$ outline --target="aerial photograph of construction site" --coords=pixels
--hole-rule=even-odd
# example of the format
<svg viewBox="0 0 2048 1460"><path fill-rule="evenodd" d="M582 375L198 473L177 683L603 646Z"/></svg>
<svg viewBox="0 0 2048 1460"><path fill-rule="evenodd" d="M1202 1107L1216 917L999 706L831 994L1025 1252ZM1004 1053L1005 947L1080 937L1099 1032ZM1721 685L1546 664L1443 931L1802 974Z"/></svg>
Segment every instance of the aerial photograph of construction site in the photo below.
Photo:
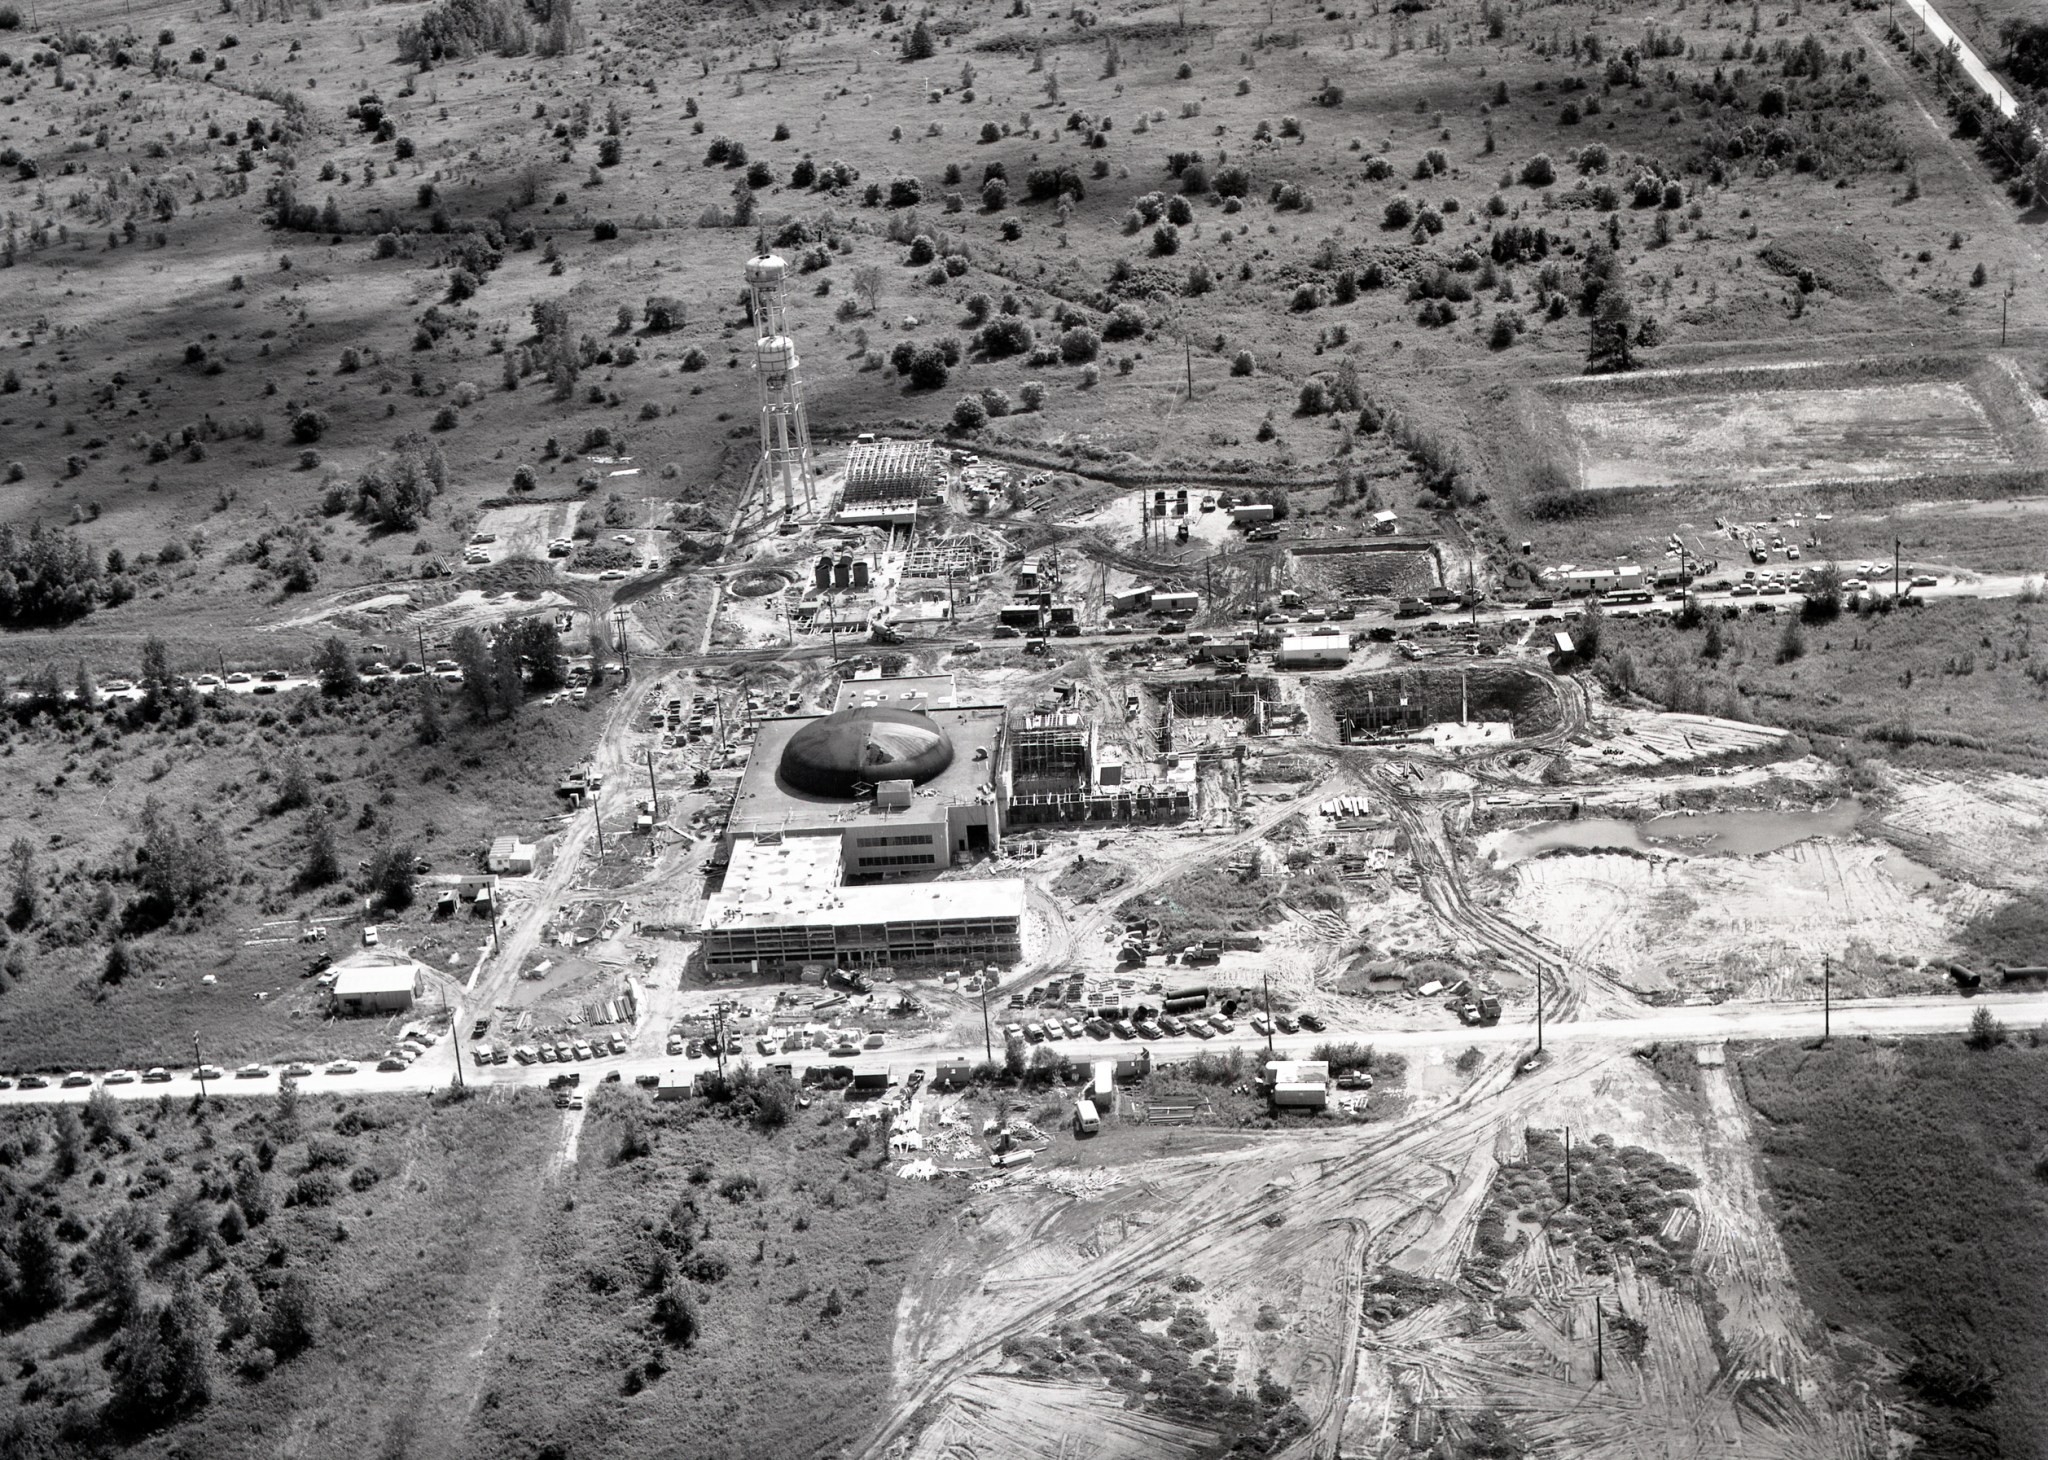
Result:
<svg viewBox="0 0 2048 1460"><path fill-rule="evenodd" d="M0 0L0 1184L0 1460L2041 1460L2048 1455L2048 11L2036 0L236 0Z"/></svg>

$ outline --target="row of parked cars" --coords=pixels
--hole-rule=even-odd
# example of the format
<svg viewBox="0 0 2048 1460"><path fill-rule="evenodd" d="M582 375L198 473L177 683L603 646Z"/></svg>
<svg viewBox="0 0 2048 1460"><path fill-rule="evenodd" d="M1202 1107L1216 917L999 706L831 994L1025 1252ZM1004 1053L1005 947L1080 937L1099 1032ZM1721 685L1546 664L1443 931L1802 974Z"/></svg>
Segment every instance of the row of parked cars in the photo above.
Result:
<svg viewBox="0 0 2048 1460"><path fill-rule="evenodd" d="M1003 1025L1004 1041L1035 1044L1088 1036L1102 1041L1114 1037L1121 1040L1193 1037L1205 1040L1235 1032L1236 1023L1222 1011L1178 1015L1141 1010L1131 1018L1104 1015L1053 1017L1020 1025L1015 1023ZM1324 1021L1312 1013L1276 1015L1269 1021L1262 1011L1251 1016L1250 1025L1262 1036L1275 1031L1291 1034L1304 1030L1321 1031L1326 1027Z"/></svg>
<svg viewBox="0 0 2048 1460"><path fill-rule="evenodd" d="M124 1069L109 1070L97 1079L82 1070L69 1072L56 1082L63 1088L170 1083L181 1076L167 1067L152 1067L140 1072ZM262 1064L245 1065L234 1070L231 1075L237 1079L267 1079L277 1074L296 1079L312 1077L314 1068L301 1063L291 1063L278 1072ZM0 1088L40 1089L50 1087L52 1079L36 1074L24 1074L17 1077L0 1076ZM229 1072L210 1063L194 1067L188 1078L198 1082L229 1079ZM337 1060L324 1067L324 1074L344 1075L357 1073L360 1066L345 1060Z"/></svg>
<svg viewBox="0 0 2048 1460"><path fill-rule="evenodd" d="M753 1037L753 1049L764 1057L815 1049L840 1058L853 1058L862 1052L882 1049L887 1039L882 1030L798 1029L778 1036L771 1032ZM693 1059L716 1056L720 1053L718 1036L695 1038L672 1033L667 1042L667 1054ZM747 1053L746 1041L735 1034L724 1036L724 1053L730 1057Z"/></svg>
<svg viewBox="0 0 2048 1460"><path fill-rule="evenodd" d="M479 1044L473 1049L478 1063L505 1063L508 1057L523 1065L538 1063L570 1063L626 1053L627 1045L623 1035L615 1032L608 1035L594 1033L582 1039L548 1040L511 1047Z"/></svg>

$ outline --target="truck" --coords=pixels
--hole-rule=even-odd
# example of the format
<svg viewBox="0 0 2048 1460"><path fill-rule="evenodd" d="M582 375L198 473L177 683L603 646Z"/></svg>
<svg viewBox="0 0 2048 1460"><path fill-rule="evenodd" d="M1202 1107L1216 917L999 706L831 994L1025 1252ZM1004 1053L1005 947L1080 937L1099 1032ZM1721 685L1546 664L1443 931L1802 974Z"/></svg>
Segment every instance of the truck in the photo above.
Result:
<svg viewBox="0 0 2048 1460"><path fill-rule="evenodd" d="M1092 1135L1100 1131L1101 1124L1100 1115L1091 1099L1083 1098L1076 1101L1073 1120L1076 1137Z"/></svg>
<svg viewBox="0 0 2048 1460"><path fill-rule="evenodd" d="M1489 1025L1498 1023L1502 1013L1500 1001L1495 995L1481 995L1477 1002L1481 1022Z"/></svg>

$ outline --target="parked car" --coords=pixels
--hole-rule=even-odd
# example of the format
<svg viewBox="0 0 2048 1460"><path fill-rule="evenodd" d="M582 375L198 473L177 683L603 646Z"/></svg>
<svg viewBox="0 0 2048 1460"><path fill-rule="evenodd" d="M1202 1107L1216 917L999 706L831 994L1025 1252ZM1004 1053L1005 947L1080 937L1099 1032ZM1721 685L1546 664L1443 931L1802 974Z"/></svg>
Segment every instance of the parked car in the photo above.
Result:
<svg viewBox="0 0 2048 1460"><path fill-rule="evenodd" d="M1304 1011L1298 1016L1301 1027L1306 1030L1313 1032L1322 1032L1326 1027L1325 1021L1319 1016L1311 1012Z"/></svg>
<svg viewBox="0 0 2048 1460"><path fill-rule="evenodd" d="M1233 1021L1221 1012L1209 1015L1209 1022L1218 1034L1228 1034L1234 1032L1235 1025Z"/></svg>
<svg viewBox="0 0 2048 1460"><path fill-rule="evenodd" d="M1249 1021L1254 1031L1263 1037L1272 1033L1272 1023L1263 1012L1256 1012Z"/></svg>
<svg viewBox="0 0 2048 1460"><path fill-rule="evenodd" d="M1206 1041L1215 1037L1215 1031L1206 1020L1199 1017L1189 1018L1186 1024L1186 1033Z"/></svg>
<svg viewBox="0 0 2048 1460"><path fill-rule="evenodd" d="M408 1062L394 1055L387 1055L378 1062L377 1069L381 1072L397 1072L408 1068Z"/></svg>
<svg viewBox="0 0 2048 1460"><path fill-rule="evenodd" d="M62 1086L66 1088L84 1087L92 1084L91 1076L81 1071L72 1071L62 1079Z"/></svg>
<svg viewBox="0 0 2048 1460"><path fill-rule="evenodd" d="M38 1075L28 1074L20 1077L18 1081L18 1087L25 1090L47 1088L48 1080Z"/></svg>
<svg viewBox="0 0 2048 1460"><path fill-rule="evenodd" d="M1111 1021L1111 1026L1118 1038L1125 1040L1130 1040L1137 1037L1135 1027L1127 1020L1120 1018Z"/></svg>
<svg viewBox="0 0 2048 1460"><path fill-rule="evenodd" d="M1300 1025L1299 1021L1290 1013L1284 1012L1274 1016L1274 1022L1280 1031L1287 1034L1293 1034L1299 1031Z"/></svg>
<svg viewBox="0 0 2048 1460"><path fill-rule="evenodd" d="M202 1064L195 1068L194 1075L195 1080L219 1080L225 1078L225 1071L219 1067L208 1064Z"/></svg>
<svg viewBox="0 0 2048 1460"><path fill-rule="evenodd" d="M172 1077L168 1069L161 1067L152 1067L143 1074L142 1079L144 1083L162 1083L169 1082Z"/></svg>
<svg viewBox="0 0 2048 1460"><path fill-rule="evenodd" d="M238 1068L235 1073L235 1077L239 1079L258 1079L267 1078L271 1072L267 1067L259 1064L250 1064Z"/></svg>
<svg viewBox="0 0 2048 1460"><path fill-rule="evenodd" d="M295 1062L287 1066L283 1073L290 1078L301 1079L310 1077L314 1072L310 1067L302 1063Z"/></svg>
<svg viewBox="0 0 2048 1460"><path fill-rule="evenodd" d="M574 1059L578 1061L589 1060L592 1056L591 1051L588 1045L581 1041L575 1041L570 1047Z"/></svg>
<svg viewBox="0 0 2048 1460"><path fill-rule="evenodd" d="M135 1083L137 1078L134 1072L124 1069L115 1069L107 1072L102 1079L102 1085L109 1085Z"/></svg>
<svg viewBox="0 0 2048 1460"><path fill-rule="evenodd" d="M1167 1036L1178 1037L1183 1035L1186 1029L1185 1023L1176 1016L1168 1014L1162 1014L1159 1019L1158 1023Z"/></svg>

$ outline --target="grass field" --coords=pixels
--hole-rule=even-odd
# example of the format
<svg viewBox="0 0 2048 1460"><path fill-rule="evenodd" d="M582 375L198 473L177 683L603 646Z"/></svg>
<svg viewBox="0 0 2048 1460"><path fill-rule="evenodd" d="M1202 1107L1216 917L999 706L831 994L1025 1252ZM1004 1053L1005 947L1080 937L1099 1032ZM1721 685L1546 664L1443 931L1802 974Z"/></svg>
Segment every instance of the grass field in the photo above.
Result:
<svg viewBox="0 0 2048 1460"><path fill-rule="evenodd" d="M761 1128L708 1101L653 1105L641 1092L599 1089L581 1138L578 1163L542 1236L512 1269L500 1331L487 1361L493 1373L463 1438L445 1453L492 1457L546 1450L579 1457L683 1453L697 1459L838 1454L871 1424L888 1389L898 1292L932 1230L950 1220L960 1189L898 1180L882 1164L884 1147L848 1129L840 1109L790 1110L787 1126ZM664 1272L688 1298L698 1328L687 1341L662 1325ZM646 1154L620 1159L628 1131L648 1145Z"/></svg>
<svg viewBox="0 0 2048 1460"><path fill-rule="evenodd" d="M1606 620L1599 671L1612 682L1628 685L1674 710L1720 714L1851 741L1851 751L1935 766L1981 763L2031 764L2048 746L2040 715L2025 710L2048 699L2048 665L2032 658L2032 634L2048 630L2048 608L2011 601L1932 600L1914 608L1866 616L1848 613L1831 623L1803 627L1799 656L1781 661L1790 614L1745 615L1723 622L1719 661L1707 658L1704 629L1685 630L1653 620Z"/></svg>
<svg viewBox="0 0 2048 1460"><path fill-rule="evenodd" d="M0 1452L30 1460L103 1454L132 1446L133 1453L219 1456L451 1454L476 1375L475 1358L506 1295L514 1255L537 1239L545 1214L538 1177L560 1123L538 1095L445 1104L415 1096L334 1102L301 1098L293 1120L279 1106L247 1101L120 1106L119 1128L96 1137L89 1120L72 1175L63 1175L63 1140L45 1111L10 1110L0 1121L0 1178L10 1214L1 1226L18 1258L28 1211L47 1213L65 1271L62 1306L36 1319L13 1307L0 1341L8 1360L0 1419ZM123 1409L121 1350L134 1342L91 1275L113 1271L97 1258L102 1229L111 1248L129 1252L143 1309L164 1303L189 1281L220 1342L204 1345L212 1397L139 1421ZM311 1293L310 1342L295 1356L277 1352L270 1326L290 1285ZM242 1336L221 1303L229 1285L253 1290L259 1310Z"/></svg>
<svg viewBox="0 0 2048 1460"><path fill-rule="evenodd" d="M1926 1440L1914 1453L1945 1457L2034 1455L2048 1447L2048 1318L2038 1298L2048 1278L2048 1195L2044 1195L2041 1131L2048 1118L2048 1053L2031 1042L1976 1051L1955 1037L1884 1049L1858 1042L1817 1050L1779 1046L1743 1051L1735 1061L1760 1145L1771 1210L1796 1271L1803 1300L1821 1320L1872 1346L1860 1377L1911 1407L1900 1423Z"/></svg>

